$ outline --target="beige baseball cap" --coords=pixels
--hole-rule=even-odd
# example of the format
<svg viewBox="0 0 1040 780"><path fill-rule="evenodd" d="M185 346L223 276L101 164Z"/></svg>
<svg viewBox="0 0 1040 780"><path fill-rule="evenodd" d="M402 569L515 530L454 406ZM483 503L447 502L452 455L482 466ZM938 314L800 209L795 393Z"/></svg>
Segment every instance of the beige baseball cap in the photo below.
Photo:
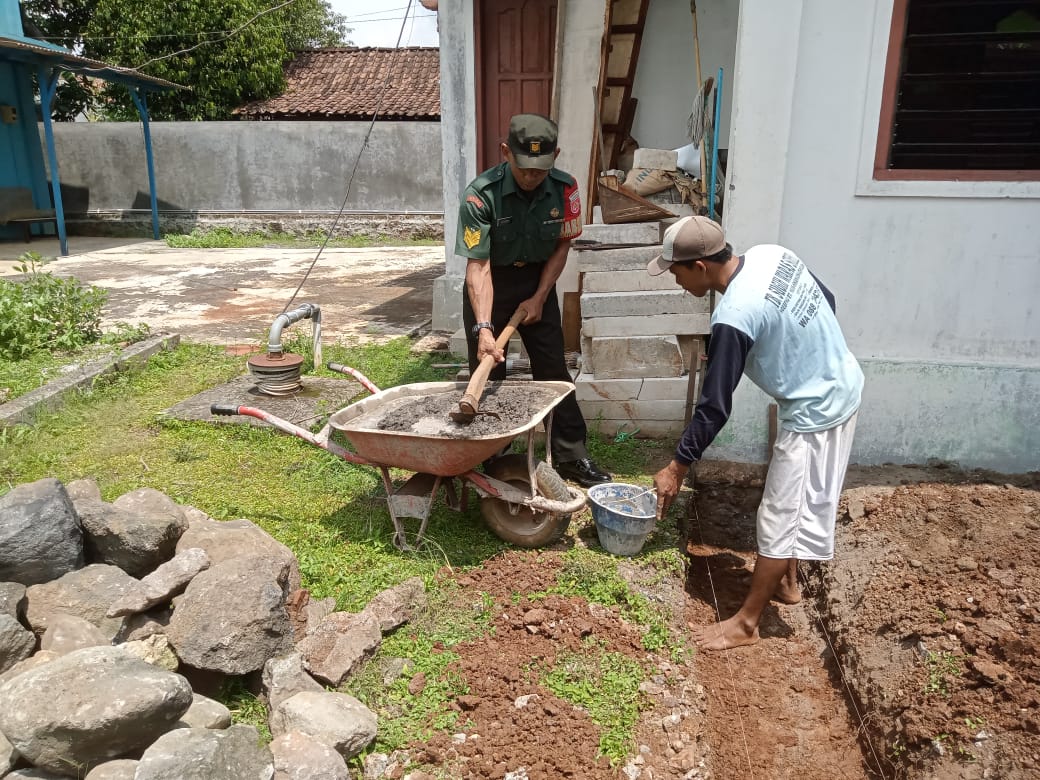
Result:
<svg viewBox="0 0 1040 780"><path fill-rule="evenodd" d="M655 276L662 274L675 262L700 259L719 253L726 245L725 236L720 225L707 217L699 216L690 216L679 219L666 230L663 240L663 251L647 265L648 274Z"/></svg>

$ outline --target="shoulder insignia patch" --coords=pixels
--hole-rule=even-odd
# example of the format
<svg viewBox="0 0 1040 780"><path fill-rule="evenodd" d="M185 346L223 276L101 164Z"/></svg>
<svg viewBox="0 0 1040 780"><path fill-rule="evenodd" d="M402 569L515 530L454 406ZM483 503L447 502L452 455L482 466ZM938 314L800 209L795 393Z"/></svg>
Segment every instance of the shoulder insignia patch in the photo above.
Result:
<svg viewBox="0 0 1040 780"><path fill-rule="evenodd" d="M484 204L482 200L475 195L471 194L466 197L465 201L474 205L478 208L484 208Z"/></svg>
<svg viewBox="0 0 1040 780"><path fill-rule="evenodd" d="M478 228L472 228L468 227L464 227L463 242L467 248L471 249L481 242L481 230Z"/></svg>

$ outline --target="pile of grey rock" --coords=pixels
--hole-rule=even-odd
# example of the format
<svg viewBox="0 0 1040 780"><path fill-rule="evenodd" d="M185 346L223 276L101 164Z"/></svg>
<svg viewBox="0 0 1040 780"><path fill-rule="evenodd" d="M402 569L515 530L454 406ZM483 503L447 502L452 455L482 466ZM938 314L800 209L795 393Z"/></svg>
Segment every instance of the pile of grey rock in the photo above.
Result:
<svg viewBox="0 0 1040 780"><path fill-rule="evenodd" d="M356 698L336 690L379 648L383 635L408 621L426 603L422 582L416 577L378 595L359 613L335 612L335 599L313 600L300 585L299 564L293 552L247 519L220 522L153 489L134 490L107 504L92 479L68 483L46 479L17 486L0 499L0 778L78 777L89 780L350 779L348 763L375 740L377 716ZM235 724L228 708L211 697L229 677L258 681L258 698L266 705L271 741L265 745L254 725Z"/></svg>

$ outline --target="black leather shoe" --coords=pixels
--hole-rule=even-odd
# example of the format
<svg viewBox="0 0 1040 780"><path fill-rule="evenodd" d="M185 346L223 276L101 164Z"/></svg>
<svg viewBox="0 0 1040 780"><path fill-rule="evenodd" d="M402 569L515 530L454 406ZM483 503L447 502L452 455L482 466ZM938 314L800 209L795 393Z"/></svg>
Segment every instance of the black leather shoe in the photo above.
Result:
<svg viewBox="0 0 1040 780"><path fill-rule="evenodd" d="M613 478L610 474L601 470L588 458L583 458L573 461L563 462L556 464L556 471L565 479L576 482L584 487L590 487L594 485L609 482Z"/></svg>

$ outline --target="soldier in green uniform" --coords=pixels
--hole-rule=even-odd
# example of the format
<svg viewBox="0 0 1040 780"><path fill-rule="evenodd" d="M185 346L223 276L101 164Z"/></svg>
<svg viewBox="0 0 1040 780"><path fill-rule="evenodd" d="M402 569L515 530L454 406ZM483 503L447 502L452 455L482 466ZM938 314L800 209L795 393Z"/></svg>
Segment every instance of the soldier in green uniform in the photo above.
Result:
<svg viewBox="0 0 1040 780"><path fill-rule="evenodd" d="M574 177L552 166L558 154L556 124L536 114L521 114L511 118L507 143L500 144L504 162L480 174L465 190L460 207L455 253L468 258L463 306L470 370L474 371L482 358L490 352L498 363L489 378L500 381L506 377L504 352L495 348L496 332L503 328L519 307L526 309L526 317L517 329L530 359L533 379L572 381L565 360L560 308L554 286L565 266L571 242L582 231L582 211L579 191ZM587 427L573 392L556 408L552 427L551 452L557 472L586 487L612 479L589 459L586 447Z"/></svg>

